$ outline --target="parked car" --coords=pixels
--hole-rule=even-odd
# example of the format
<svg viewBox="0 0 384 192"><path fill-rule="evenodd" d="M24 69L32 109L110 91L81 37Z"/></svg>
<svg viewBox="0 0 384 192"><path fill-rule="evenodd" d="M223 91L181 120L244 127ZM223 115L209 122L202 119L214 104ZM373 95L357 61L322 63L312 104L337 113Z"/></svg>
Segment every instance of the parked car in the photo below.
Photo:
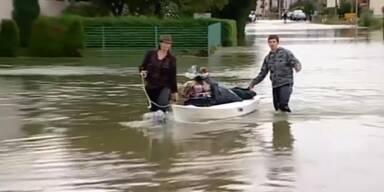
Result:
<svg viewBox="0 0 384 192"><path fill-rule="evenodd" d="M290 19L293 20L297 21L302 20L304 20L304 22L307 18L305 13L301 10L294 10L290 16Z"/></svg>

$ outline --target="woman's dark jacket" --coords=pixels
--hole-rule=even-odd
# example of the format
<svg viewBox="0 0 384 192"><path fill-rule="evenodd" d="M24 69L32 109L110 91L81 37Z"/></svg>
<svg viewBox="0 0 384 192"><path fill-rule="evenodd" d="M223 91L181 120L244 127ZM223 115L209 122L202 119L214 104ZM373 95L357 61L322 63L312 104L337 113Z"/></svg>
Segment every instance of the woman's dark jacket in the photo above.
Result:
<svg viewBox="0 0 384 192"><path fill-rule="evenodd" d="M142 64L139 69L140 71L147 70L147 76L145 79L147 83L147 89L155 89L162 88L166 87L170 89L172 93L177 92L176 71L176 58L168 53L164 59L160 60L158 59L157 52L158 50L148 51L146 54Z"/></svg>

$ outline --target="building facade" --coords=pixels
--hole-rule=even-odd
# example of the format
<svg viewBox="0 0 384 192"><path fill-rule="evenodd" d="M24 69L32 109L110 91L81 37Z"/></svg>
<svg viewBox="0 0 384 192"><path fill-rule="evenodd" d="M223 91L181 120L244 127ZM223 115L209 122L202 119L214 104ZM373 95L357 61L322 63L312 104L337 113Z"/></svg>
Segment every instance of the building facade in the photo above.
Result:
<svg viewBox="0 0 384 192"><path fill-rule="evenodd" d="M299 0L257 0L256 13L263 16L268 16L271 11L278 12L283 12L284 10L288 10L292 4L296 3ZM280 10L279 8L280 6Z"/></svg>
<svg viewBox="0 0 384 192"><path fill-rule="evenodd" d="M373 11L373 14L376 16L383 16L382 9L383 6L384 8L384 0L350 0L352 4L353 3L357 3L355 2L358 1L359 7L366 7ZM340 5L340 0L327 0L327 7L335 7L335 4Z"/></svg>
<svg viewBox="0 0 384 192"><path fill-rule="evenodd" d="M60 15L65 8L69 5L69 1L65 1L45 0L39 0L40 9L41 11L41 15L50 16L56 16ZM12 18L13 4L13 0L0 0L0 20L3 19L8 19Z"/></svg>
<svg viewBox="0 0 384 192"><path fill-rule="evenodd" d="M13 9L12 0L0 0L0 20L3 19L7 19L11 18L12 11Z"/></svg>
<svg viewBox="0 0 384 192"><path fill-rule="evenodd" d="M369 5L370 8L373 12L375 16L381 16L382 18L383 14L382 11L382 7L384 7L384 0L370 0Z"/></svg>

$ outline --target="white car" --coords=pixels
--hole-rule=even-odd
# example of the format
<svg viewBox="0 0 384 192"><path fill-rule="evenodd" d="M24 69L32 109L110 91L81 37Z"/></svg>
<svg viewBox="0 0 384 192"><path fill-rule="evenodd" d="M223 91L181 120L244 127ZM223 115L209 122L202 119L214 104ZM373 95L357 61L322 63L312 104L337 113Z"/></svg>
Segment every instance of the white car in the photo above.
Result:
<svg viewBox="0 0 384 192"><path fill-rule="evenodd" d="M300 20L304 20L304 22L307 18L305 13L301 10L294 10L290 16L290 19L293 20L299 21Z"/></svg>

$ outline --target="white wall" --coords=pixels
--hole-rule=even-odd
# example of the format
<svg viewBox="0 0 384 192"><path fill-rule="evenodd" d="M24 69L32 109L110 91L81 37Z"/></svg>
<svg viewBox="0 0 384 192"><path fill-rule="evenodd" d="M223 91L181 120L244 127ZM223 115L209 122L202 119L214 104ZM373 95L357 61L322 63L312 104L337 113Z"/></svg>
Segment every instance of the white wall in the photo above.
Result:
<svg viewBox="0 0 384 192"><path fill-rule="evenodd" d="M381 9L384 5L384 0L370 0L370 9L374 11L374 15L382 16L383 15Z"/></svg>
<svg viewBox="0 0 384 192"><path fill-rule="evenodd" d="M260 1L262 0L257 0L257 3L255 11L256 11L256 14L262 14L263 10L261 7L262 2Z"/></svg>
<svg viewBox="0 0 384 192"><path fill-rule="evenodd" d="M272 4L271 8L273 8L278 6L278 0L272 0Z"/></svg>
<svg viewBox="0 0 384 192"><path fill-rule="evenodd" d="M56 16L60 15L63 10L69 5L69 2L65 1L45 0L39 0L39 3L41 11L41 15L52 16ZM13 2L13 0L0 0L0 20L3 19L7 19L12 18Z"/></svg>
<svg viewBox="0 0 384 192"><path fill-rule="evenodd" d="M69 5L69 2L65 1L46 0L39 0L40 9L41 11L41 15L50 16L56 16L60 15L63 10ZM0 0L0 1L4 1L2 0Z"/></svg>
<svg viewBox="0 0 384 192"><path fill-rule="evenodd" d="M327 0L327 6L328 8L333 7L335 7L335 0ZM337 4L340 5L340 0L337 0Z"/></svg>
<svg viewBox="0 0 384 192"><path fill-rule="evenodd" d="M7 19L11 18L11 16L13 8L12 9L13 5L12 0L0 0L0 20L3 19Z"/></svg>

